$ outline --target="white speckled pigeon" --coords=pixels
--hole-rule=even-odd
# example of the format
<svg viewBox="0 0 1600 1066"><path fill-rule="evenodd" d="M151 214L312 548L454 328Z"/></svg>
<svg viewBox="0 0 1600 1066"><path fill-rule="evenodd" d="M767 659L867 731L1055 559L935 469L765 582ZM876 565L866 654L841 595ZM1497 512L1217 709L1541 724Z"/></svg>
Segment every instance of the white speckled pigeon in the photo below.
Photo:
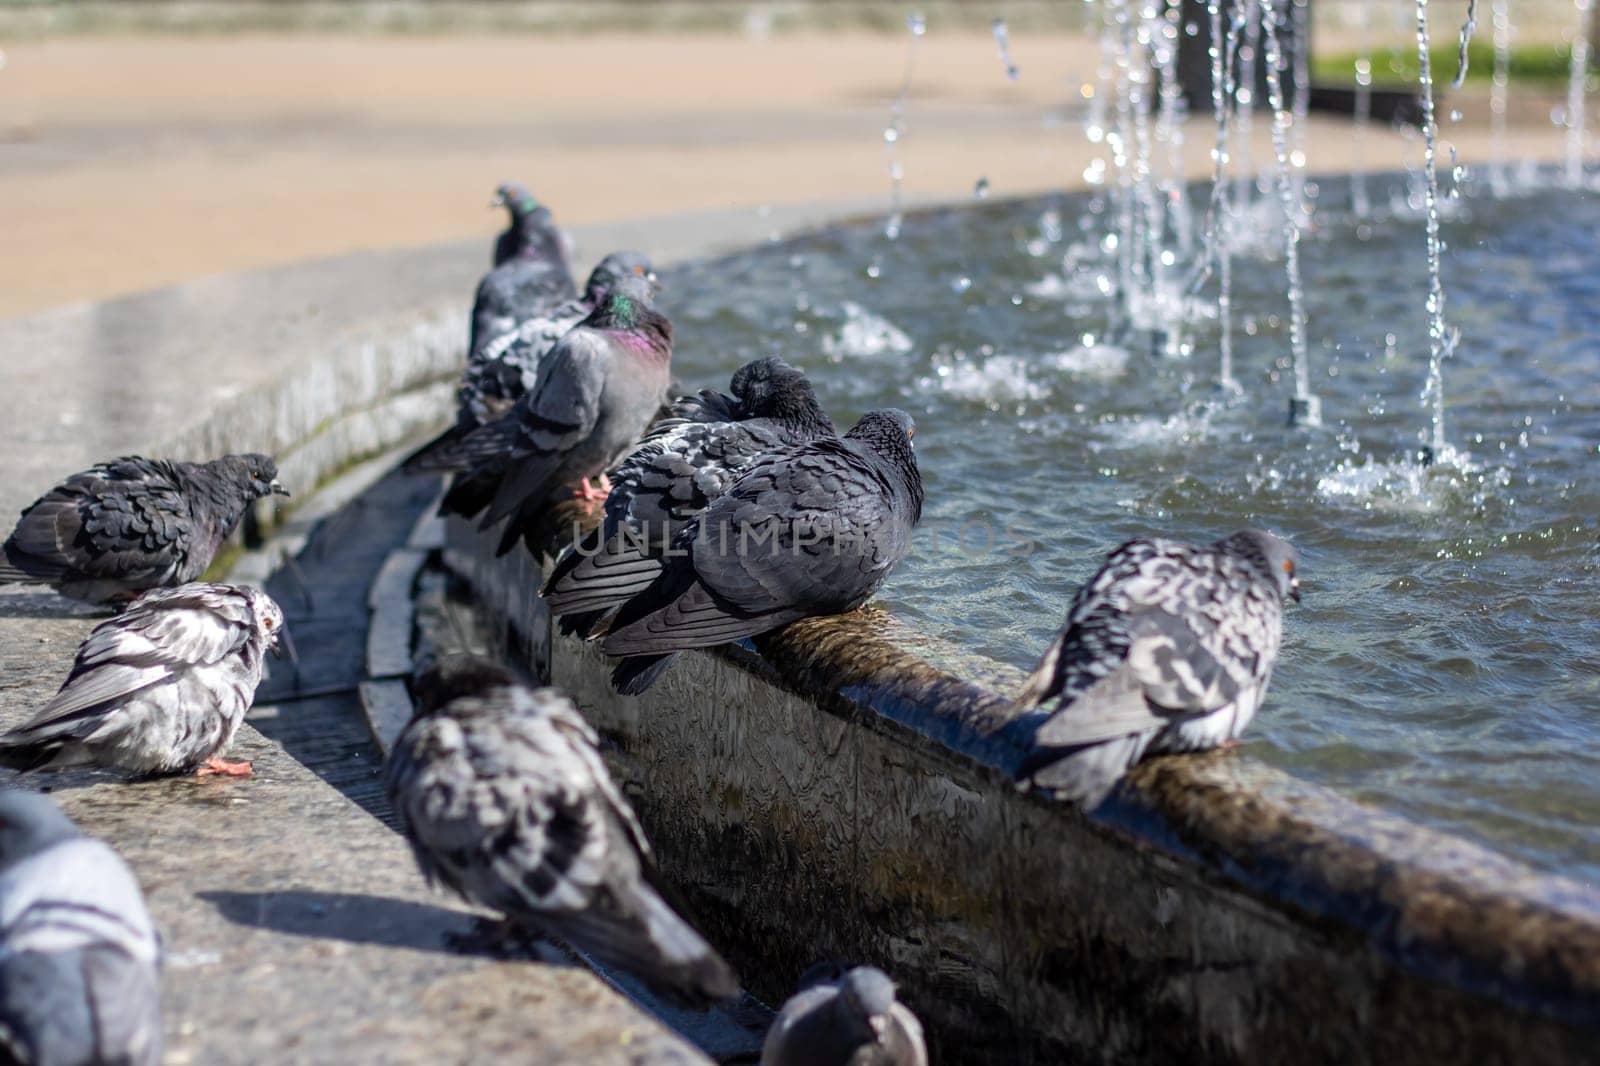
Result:
<svg viewBox="0 0 1600 1066"><path fill-rule="evenodd" d="M1243 530L1203 548L1162 540L1133 540L1118 547L1074 599L1063 632L1046 653L1016 702L1022 709L1047 705L1052 712L1035 735L1036 750L1018 775L1091 808L1101 802L1125 772L1147 754L1192 752L1230 743L1243 733L1264 697L1280 646L1283 599L1299 600L1296 553L1289 544L1263 531Z"/></svg>
<svg viewBox="0 0 1600 1066"><path fill-rule="evenodd" d="M250 586L193 583L173 589L151 591L132 603L125 612L98 625L80 647L70 674L55 697L29 722L0 736L0 764L19 770L62 767L88 763L146 773L199 772L246 776L251 771L248 762L229 763L221 759L253 699L267 651L275 649L284 623L280 608L267 594Z"/></svg>
<svg viewBox="0 0 1600 1066"><path fill-rule="evenodd" d="M103 842L83 836L51 800L35 792L0 792L0 1061L38 1066L93 1066L100 1063L151 1066L161 1061L162 1035L159 996L159 941L136 880L116 852Z"/></svg>
<svg viewBox="0 0 1600 1066"><path fill-rule="evenodd" d="M518 327L521 322L577 295L562 238L548 209L538 204L522 186L510 183L500 186L496 198L511 211L512 226L496 240L496 264L481 280L475 294L468 353L476 353L483 344Z"/></svg>
<svg viewBox="0 0 1600 1066"><path fill-rule="evenodd" d="M894 983L882 971L869 967L856 967L834 980L806 985L803 978L801 990L784 1004L764 1040L759 1066L926 1066L929 1061L920 1022L908 1008L896 1001Z"/></svg>
<svg viewBox="0 0 1600 1066"><path fill-rule="evenodd" d="M597 752L597 737L568 698L553 688L530 689L497 664L469 656L450 656L428 667L414 679L417 714L400 734L384 771L389 798L426 878L539 933L557 936L602 962L633 973L658 990L687 1004L702 1006L735 996L739 986L729 967L663 897L644 833Z"/></svg>
<svg viewBox="0 0 1600 1066"><path fill-rule="evenodd" d="M456 424L408 458L402 468L408 475L464 470L461 443L471 432L502 417L536 383L542 363L563 336L589 315L623 276L641 276L654 283L648 259L640 252L621 251L610 254L593 270L582 295L523 323L516 329L492 340L470 356L459 386ZM440 511L471 516L486 506L498 478L478 478L479 483L467 484L473 479L460 479Z"/></svg>
<svg viewBox="0 0 1600 1066"><path fill-rule="evenodd" d="M775 451L755 464L679 534L658 578L617 609L604 634L603 651L626 659L612 675L619 692L636 695L655 681L674 652L728 643L808 617L850 611L869 601L909 549L912 531L921 514L923 489L912 444L914 424L906 412L889 409L867 413L844 437L824 438Z"/></svg>
<svg viewBox="0 0 1600 1066"><path fill-rule="evenodd" d="M761 457L786 446L837 434L804 374L781 359L770 356L744 365L731 378L732 397L709 391L676 401L671 409L680 416L658 421L646 439L616 465L602 523L561 557L543 591L554 613L563 617L562 631L586 635L602 615L648 586L661 570L661 556L688 522L703 511Z"/></svg>
<svg viewBox="0 0 1600 1066"><path fill-rule="evenodd" d="M266 455L242 453L199 464L128 457L112 460L67 478L23 511L15 530L5 542L0 567L0 583L46 583L68 597L93 603L122 603L149 589L177 585L199 578L252 502L269 494L289 495L278 481L276 464Z"/></svg>
<svg viewBox="0 0 1600 1066"><path fill-rule="evenodd" d="M537 384L503 418L474 432L460 445L475 458L473 477L487 470L503 472L479 526L485 529L510 516L499 550L506 552L555 491L582 479L580 495L587 499L602 498L608 485L593 490L588 479L604 472L639 438L661 405L669 382L672 324L649 306L650 286L643 277L628 277L619 282L595 311L564 337L544 362Z"/></svg>

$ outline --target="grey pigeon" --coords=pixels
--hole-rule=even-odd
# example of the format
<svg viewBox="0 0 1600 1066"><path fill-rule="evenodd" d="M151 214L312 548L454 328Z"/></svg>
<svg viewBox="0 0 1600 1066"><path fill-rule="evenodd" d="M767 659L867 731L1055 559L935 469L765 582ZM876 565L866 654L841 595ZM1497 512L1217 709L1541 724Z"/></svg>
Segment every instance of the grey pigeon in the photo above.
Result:
<svg viewBox="0 0 1600 1066"><path fill-rule="evenodd" d="M426 668L413 681L418 710L398 738L384 770L388 795L425 878L539 933L556 936L602 962L633 973L658 990L688 1004L702 1006L736 995L739 986L729 967L663 897L644 832L598 755L596 736L569 699L553 688L530 689L497 664L470 656L450 656Z"/></svg>
<svg viewBox="0 0 1600 1066"><path fill-rule="evenodd" d="M0 764L21 771L92 763L148 774L191 771L237 775L249 774L250 763L221 760L253 699L262 671L264 653L276 648L284 621L280 608L267 594L251 586L193 583L173 589L151 591L133 602L125 612L98 625L79 648L70 674L55 697L29 722L0 736Z"/></svg>
<svg viewBox="0 0 1600 1066"><path fill-rule="evenodd" d="M926 1066L929 1061L921 1024L912 1011L896 1000L894 983L880 969L858 966L834 980L806 985L785 1003L764 1040L759 1066Z"/></svg>
<svg viewBox="0 0 1600 1066"><path fill-rule="evenodd" d="M661 556L688 522L703 511L761 457L786 446L836 435L835 427L821 406L806 375L778 357L767 357L744 365L731 378L732 397L708 391L678 400L671 408L678 417L657 422L646 439L616 465L602 523L561 557L543 591L553 613L563 617L563 631L586 634L599 617L648 586L661 569Z"/></svg>
<svg viewBox="0 0 1600 1066"><path fill-rule="evenodd" d="M159 999L159 942L137 882L116 852L105 843L83 836L51 800L35 792L0 791L0 1061L46 1066L98 1066L103 1063L153 1066L161 1061L162 1033Z"/></svg>
<svg viewBox="0 0 1600 1066"><path fill-rule="evenodd" d="M495 472L500 479L479 526L485 529L512 515L499 549L503 553L515 543L525 522L531 521L555 491L582 479L581 495L588 500L602 497L605 489L593 490L588 481L608 469L641 435L662 403L669 381L672 324L649 306L650 286L643 277L626 277L618 283L593 313L564 337L544 362L537 384L503 418L474 432L461 445L475 457L473 476Z"/></svg>
<svg viewBox="0 0 1600 1066"><path fill-rule="evenodd" d="M1125 772L1147 754L1193 752L1233 742L1244 732L1264 697L1279 649L1283 600L1300 598L1296 553L1290 544L1262 530L1244 530L1202 548L1163 540L1132 540L1118 547L1074 599L1062 631L1016 700L1019 708L1044 707L1052 712L1035 734L1036 751L1024 762L1019 776L1091 808L1101 802Z"/></svg>
<svg viewBox="0 0 1600 1066"><path fill-rule="evenodd" d="M277 479L277 468L270 456L242 453L199 464L129 456L106 462L66 479L24 510L14 531L4 543L0 583L45 583L71 598L99 604L125 602L149 589L179 585L200 577L252 502L269 494L289 495Z"/></svg>
<svg viewBox="0 0 1600 1066"><path fill-rule="evenodd" d="M745 471L731 487L682 530L653 582L617 609L601 645L607 654L629 658L612 675L620 693L637 694L650 686L676 651L727 643L774 629L802 618L850 611L869 601L909 549L912 531L922 512L923 488L913 449L914 423L906 412L890 409L869 412L843 437L819 439L774 451Z"/></svg>
<svg viewBox="0 0 1600 1066"><path fill-rule="evenodd" d="M496 264L480 281L475 295L469 340L469 355L491 340L513 330L524 321L576 296L562 238L547 207L539 205L522 186L507 182L497 190L497 200L507 206L512 218L511 227L496 240Z"/></svg>
<svg viewBox="0 0 1600 1066"><path fill-rule="evenodd" d="M622 277L639 276L655 281L648 259L640 252L620 251L609 255L592 271L583 294L545 313L531 318L516 329L497 338L471 354L457 391L457 417L454 425L408 458L402 468L409 475L463 470L461 450L457 447L472 431L501 417L535 384L545 358L567 332L588 316ZM470 517L488 503L486 498L464 506L460 500L447 498L441 513L457 513ZM492 478L486 487L491 494L496 480ZM471 491L464 488L457 496Z"/></svg>

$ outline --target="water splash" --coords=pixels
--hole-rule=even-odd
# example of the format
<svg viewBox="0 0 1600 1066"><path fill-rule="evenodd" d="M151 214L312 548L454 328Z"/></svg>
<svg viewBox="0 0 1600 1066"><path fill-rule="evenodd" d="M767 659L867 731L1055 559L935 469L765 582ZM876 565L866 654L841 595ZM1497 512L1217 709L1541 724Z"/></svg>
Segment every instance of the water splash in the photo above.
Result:
<svg viewBox="0 0 1600 1066"><path fill-rule="evenodd" d="M1423 185L1426 214L1426 237L1429 286L1426 304L1430 353L1427 379L1423 395L1424 408L1429 412L1429 429L1423 435L1425 462L1445 453L1442 363L1453 351L1457 337L1447 328L1444 314L1445 300L1441 277L1441 244L1439 233L1438 179L1436 169L1437 129L1429 51L1428 0L1416 0L1416 37L1418 46L1420 83L1422 98L1424 148Z"/></svg>
<svg viewBox="0 0 1600 1066"><path fill-rule="evenodd" d="M1354 82L1351 198L1352 210L1357 217L1365 217L1371 212L1365 168L1365 151L1370 121L1372 73L1370 42L1370 0L1361 0L1357 13L1358 29L1357 57L1354 64Z"/></svg>
<svg viewBox="0 0 1600 1066"><path fill-rule="evenodd" d="M1304 296L1298 253L1301 211L1296 196L1290 161L1289 132L1293 120L1285 104L1281 74L1283 59L1278 32L1280 22L1276 0L1261 0L1261 27L1266 50L1264 55L1270 105L1273 112L1272 136L1277 167L1277 183L1279 202L1283 217L1283 233L1290 308L1290 333L1295 381L1295 392L1290 404L1290 425L1313 426L1320 424L1320 403L1310 392Z"/></svg>
<svg viewBox="0 0 1600 1066"><path fill-rule="evenodd" d="M993 36L997 46L1000 59L1004 67L1006 77L1012 81L1018 81L1020 72L1010 53L1010 43L1009 32L1006 21L998 17L993 19L991 27Z"/></svg>
<svg viewBox="0 0 1600 1066"><path fill-rule="evenodd" d="M1585 93L1589 55L1589 15L1591 0L1575 0L1577 18L1572 45L1566 117L1566 151L1565 174L1567 185L1577 187L1583 183L1585 126Z"/></svg>
<svg viewBox="0 0 1600 1066"><path fill-rule="evenodd" d="M1477 0L1468 0L1466 15L1459 35L1457 72L1451 83L1451 89L1460 89L1464 83L1469 68L1469 45L1476 28L1476 10Z"/></svg>
<svg viewBox="0 0 1600 1066"><path fill-rule="evenodd" d="M1498 196L1506 193L1507 175L1505 145L1508 99L1511 27L1508 8L1509 0L1493 0L1492 15L1494 59L1490 100L1491 124L1491 148L1492 164L1490 172L1491 191Z"/></svg>
<svg viewBox="0 0 1600 1066"><path fill-rule="evenodd" d="M890 121L883 134L888 156L888 171L890 179L890 199L889 212L885 223L884 234L890 240L898 239L904 219L903 198L903 166L898 148L905 134L905 117L908 97L912 81L917 44L927 31L924 16L914 12L907 17L909 35L903 79L899 92L891 105Z"/></svg>

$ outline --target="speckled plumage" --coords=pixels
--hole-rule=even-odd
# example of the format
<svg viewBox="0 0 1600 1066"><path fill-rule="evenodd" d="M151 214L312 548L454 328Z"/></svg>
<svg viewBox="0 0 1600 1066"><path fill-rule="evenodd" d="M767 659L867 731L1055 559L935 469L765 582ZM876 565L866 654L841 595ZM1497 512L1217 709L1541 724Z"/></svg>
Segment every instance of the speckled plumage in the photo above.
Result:
<svg viewBox="0 0 1600 1066"><path fill-rule="evenodd" d="M1075 598L1064 627L1016 701L1021 708L1043 707L1052 712L1036 732L1036 753L1025 762L1021 776L1090 807L1097 805L1127 770L1147 754L1199 751L1237 738L1250 723L1264 696L1280 646L1283 598L1298 598L1297 560L1292 547L1272 535L1248 529L1202 548L1164 540L1134 540L1119 546Z"/></svg>
<svg viewBox="0 0 1600 1066"><path fill-rule="evenodd" d="M783 1005L764 1040L759 1066L926 1066L928 1059L922 1027L914 1013L896 1000L893 983L883 972L871 967L857 967L836 978L806 985Z"/></svg>
<svg viewBox="0 0 1600 1066"><path fill-rule="evenodd" d="M67 478L25 509L2 550L0 583L46 583L68 597L94 603L121 603L153 588L176 586L200 577L252 502L271 493L288 494L277 481L277 465L266 455L242 453L199 464L129 456L106 462Z"/></svg>
<svg viewBox="0 0 1600 1066"><path fill-rule="evenodd" d="M663 898L655 884L650 847L629 805L612 781L596 749L597 738L569 699L554 689L531 689L487 660L458 656L438 662L416 678L417 713L398 738L384 773L390 800L425 877L538 932L560 937L603 962L628 970L663 992L695 1005L734 996L738 983L723 960Z"/></svg>
<svg viewBox="0 0 1600 1066"><path fill-rule="evenodd" d="M914 428L909 414L884 409L864 416L844 437L824 438L774 451L745 471L731 487L682 530L654 581L619 607L604 636L603 651L632 660L620 664L613 678L622 692L636 693L649 686L665 666L661 657L683 650L726 643L774 629L801 618L845 612L868 602L909 549L912 530L921 515L923 491L911 439Z"/></svg>
<svg viewBox="0 0 1600 1066"><path fill-rule="evenodd" d="M586 633L598 616L643 590L659 572L661 556L683 528L762 457L786 446L837 435L804 374L777 357L750 362L733 375L731 397L709 392L674 402L675 417L657 422L643 442L620 461L614 471L602 523L558 561L544 592L554 614L564 615L563 630Z"/></svg>
<svg viewBox="0 0 1600 1066"><path fill-rule="evenodd" d="M91 1066L116 1063L131 1066L153 1066L161 1061L162 1035L159 1000L159 942L138 885L122 859L106 844L83 836L49 799L36 793L11 791L0 794L0 1013L0 1060L41 1066Z"/></svg>
<svg viewBox="0 0 1600 1066"><path fill-rule="evenodd" d="M71 670L57 695L29 722L0 736L0 764L21 770L91 763L145 773L190 771L226 750L252 701L261 676L264 654L275 646L284 621L278 605L262 591L249 586L193 583L176 588L151 591L132 603L125 612L98 625L80 647Z"/></svg>

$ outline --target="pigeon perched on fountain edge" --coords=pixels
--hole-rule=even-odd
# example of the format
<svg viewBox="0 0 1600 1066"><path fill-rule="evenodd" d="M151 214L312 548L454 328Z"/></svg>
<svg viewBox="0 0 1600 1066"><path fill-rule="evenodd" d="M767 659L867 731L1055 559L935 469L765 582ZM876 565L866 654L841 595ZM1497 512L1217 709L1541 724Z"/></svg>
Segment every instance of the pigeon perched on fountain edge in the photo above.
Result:
<svg viewBox="0 0 1600 1066"><path fill-rule="evenodd" d="M462 470L462 455L457 446L474 430L503 416L535 383L546 356L566 333L589 315L621 278L636 274L654 282L648 258L642 253L625 250L611 253L594 268L582 295L528 321L471 353L457 392L457 416L455 425L410 456L401 467L408 475ZM459 505L448 500L441 513L475 514L488 504L485 499Z"/></svg>
<svg viewBox="0 0 1600 1066"><path fill-rule="evenodd" d="M39 1064L120 1063L129 1066L154 1066L161 1061L162 1031L159 998L159 941L136 880L118 854L105 843L83 836L49 798L34 792L8 790L0 794L0 1060Z"/></svg>
<svg viewBox="0 0 1600 1066"><path fill-rule="evenodd" d="M266 455L242 453L199 464L129 456L103 463L67 478L25 509L2 550L0 584L17 582L49 584L65 596L93 603L124 602L149 589L182 584L200 577L253 501L270 494L289 495L278 481L276 464Z"/></svg>
<svg viewBox="0 0 1600 1066"><path fill-rule="evenodd" d="M800 990L783 1005L764 1040L759 1066L927 1066L928 1058L921 1023L907 1007L896 1001L894 984L887 975L873 967L857 967L831 980L812 981L803 976Z"/></svg>
<svg viewBox="0 0 1600 1066"><path fill-rule="evenodd" d="M1015 701L1020 709L1049 705L1053 712L1035 733L1035 751L1024 763L1018 776L1091 808L1101 802L1124 773L1147 754L1191 752L1226 744L1242 735L1264 697L1279 650L1283 599L1299 600L1298 559L1291 545L1263 531L1244 530L1202 548L1164 540L1133 540L1118 547L1076 596L1063 629Z"/></svg>
<svg viewBox="0 0 1600 1066"><path fill-rule="evenodd" d="M818 439L771 453L750 468L679 535L659 577L617 609L604 634L603 652L624 658L612 677L620 692L637 695L655 681L674 652L727 643L771 630L803 618L851 611L869 601L909 549L913 527L920 519L924 492L913 449L914 424L909 414L892 408L867 413L844 437Z"/></svg>
<svg viewBox="0 0 1600 1066"><path fill-rule="evenodd" d="M469 356L491 340L517 328L524 321L576 296L562 238L547 207L540 206L522 186L507 182L497 190L497 202L505 205L512 215L511 227L496 240L495 265L480 281L475 294L469 338Z"/></svg>
<svg viewBox="0 0 1600 1066"><path fill-rule="evenodd" d="M385 767L385 787L422 872L431 884L447 886L467 900L498 910L515 923L560 938L601 961L633 973L664 994L698 1007L735 996L739 986L730 968L664 898L644 833L596 750L597 738L570 700L553 688L530 689L499 665L471 656L451 656L430 666L414 679L417 712L401 733Z"/></svg>
<svg viewBox="0 0 1600 1066"><path fill-rule="evenodd" d="M659 421L642 443L616 465L602 523L560 558L543 591L553 613L563 616L562 631L586 635L602 614L644 589L661 571L661 556L683 528L761 457L786 446L837 434L804 374L780 358L769 357L750 362L734 373L730 385L734 397L706 390L696 397L682 397L671 406L683 416Z"/></svg>
<svg viewBox="0 0 1600 1066"><path fill-rule="evenodd" d="M284 624L281 609L267 594L251 586L192 583L173 589L152 590L132 603L125 612L96 626L79 648L72 669L58 693L29 722L0 736L0 765L23 771L91 763L145 773L169 773L200 769L202 773L248 774L249 763L230 763L221 759L250 705L261 676L264 654L276 647Z"/></svg>
<svg viewBox="0 0 1600 1066"><path fill-rule="evenodd" d="M504 470L479 526L485 529L510 516L499 550L507 551L555 491L582 479L584 498L597 498L587 480L602 473L641 436L663 401L669 381L672 334L671 322L649 306L650 287L642 276L621 279L595 311L564 337L546 360L535 387L501 419L472 433L462 444L477 476L481 470Z"/></svg>

